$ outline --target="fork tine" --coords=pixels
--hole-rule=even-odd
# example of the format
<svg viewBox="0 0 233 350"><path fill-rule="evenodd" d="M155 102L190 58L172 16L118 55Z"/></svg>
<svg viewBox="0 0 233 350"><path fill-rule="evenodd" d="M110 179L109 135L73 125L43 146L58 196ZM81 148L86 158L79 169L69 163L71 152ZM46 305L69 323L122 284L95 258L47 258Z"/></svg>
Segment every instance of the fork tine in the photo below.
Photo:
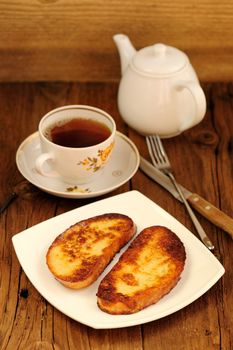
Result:
<svg viewBox="0 0 233 350"><path fill-rule="evenodd" d="M154 137L153 135L153 139L157 146L162 156L165 156L165 151L162 143L159 136L155 135Z"/></svg>
<svg viewBox="0 0 233 350"><path fill-rule="evenodd" d="M152 160L153 165L159 167L159 168L170 167L170 164L168 158L166 154L159 136L147 136L146 139L147 144L150 156Z"/></svg>
<svg viewBox="0 0 233 350"><path fill-rule="evenodd" d="M167 155L161 140L159 136L157 135L155 136L153 136L154 143L156 144L156 149L158 150L161 157L163 163L167 163L167 166L170 166L170 162Z"/></svg>
<svg viewBox="0 0 233 350"><path fill-rule="evenodd" d="M159 167L161 164L161 158L159 152L157 152L156 145L154 143L153 136L149 136L145 138L147 143L148 149L153 165Z"/></svg>
<svg viewBox="0 0 233 350"><path fill-rule="evenodd" d="M157 158L154 155L153 148L152 150L151 137L149 136L147 136L146 139L147 146L152 162L154 166L157 166L158 164Z"/></svg>
<svg viewBox="0 0 233 350"><path fill-rule="evenodd" d="M166 159L164 159L164 156L163 148L161 147L161 143L159 138L157 137L159 136L151 136L151 142L153 146L154 147L152 147L154 151L157 155L160 161L160 163L164 163L164 160L166 161Z"/></svg>

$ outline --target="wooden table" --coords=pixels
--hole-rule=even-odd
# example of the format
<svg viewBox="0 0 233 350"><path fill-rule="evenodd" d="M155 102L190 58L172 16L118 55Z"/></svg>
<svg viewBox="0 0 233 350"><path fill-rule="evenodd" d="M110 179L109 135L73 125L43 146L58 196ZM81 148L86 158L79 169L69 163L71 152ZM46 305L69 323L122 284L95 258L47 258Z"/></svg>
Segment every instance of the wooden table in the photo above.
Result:
<svg viewBox="0 0 233 350"><path fill-rule="evenodd" d="M15 157L18 146L27 136L36 131L40 118L48 111L56 107L69 104L90 104L106 110L115 118L118 130L124 133L134 141L142 155L149 159L144 138L126 126L119 115L116 102L117 90L117 83L7 83L0 85L1 128L0 177L1 188L0 203L13 191L17 191L18 197L1 215L0 250L1 255L0 296L1 319L0 348L9 350L30 349L127 350L145 350L180 349L211 350L216 349L229 350L233 348L232 340L233 318L233 302L232 283L233 279L232 256L233 242L229 235L216 227L198 214L201 223L215 245L215 254L224 266L226 271L224 276L207 292L197 300L183 309L162 319L142 325L127 328L104 330L95 330L73 320L61 313L53 307L37 292L24 273L18 261L12 245L11 236L21 231L56 215L98 200L134 189L143 193L175 217L189 229L194 231L192 224L182 204L177 201L161 187L152 181L139 170L132 179L113 192L99 198L89 199L68 199L60 198L44 193L26 181L16 168ZM165 139L164 144L171 159L175 174L181 183L191 190L198 193L229 215L233 217L233 84L203 84L208 102L208 110L205 118L199 125L172 139Z"/></svg>

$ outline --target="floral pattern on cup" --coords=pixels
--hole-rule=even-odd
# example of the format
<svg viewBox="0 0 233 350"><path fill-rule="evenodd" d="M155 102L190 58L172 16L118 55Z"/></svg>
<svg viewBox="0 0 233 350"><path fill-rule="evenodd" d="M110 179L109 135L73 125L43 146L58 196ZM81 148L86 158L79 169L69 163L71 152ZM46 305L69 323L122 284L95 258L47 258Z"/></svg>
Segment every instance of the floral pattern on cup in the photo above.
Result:
<svg viewBox="0 0 233 350"><path fill-rule="evenodd" d="M113 148L114 144L114 142L112 142L108 147L103 150L98 150L98 152L97 157L88 157L83 160L78 162L78 163L76 164L81 165L88 171L92 170L94 172L98 171L106 161L108 158Z"/></svg>

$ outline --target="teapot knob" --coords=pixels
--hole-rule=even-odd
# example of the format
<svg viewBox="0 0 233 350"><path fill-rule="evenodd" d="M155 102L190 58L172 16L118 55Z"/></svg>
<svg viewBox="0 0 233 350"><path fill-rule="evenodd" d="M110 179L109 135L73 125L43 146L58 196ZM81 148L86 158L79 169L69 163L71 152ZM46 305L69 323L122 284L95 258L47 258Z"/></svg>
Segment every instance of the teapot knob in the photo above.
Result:
<svg viewBox="0 0 233 350"><path fill-rule="evenodd" d="M158 44L153 45L154 53L156 54L163 55L165 53L166 49L166 45L160 43L156 43Z"/></svg>

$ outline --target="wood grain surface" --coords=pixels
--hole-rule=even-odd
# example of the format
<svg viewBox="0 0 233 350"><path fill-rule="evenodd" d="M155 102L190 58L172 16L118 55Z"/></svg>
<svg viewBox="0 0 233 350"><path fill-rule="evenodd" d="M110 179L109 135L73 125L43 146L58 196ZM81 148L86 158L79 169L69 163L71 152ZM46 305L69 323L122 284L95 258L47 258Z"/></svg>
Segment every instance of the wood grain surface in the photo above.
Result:
<svg viewBox="0 0 233 350"><path fill-rule="evenodd" d="M15 162L15 154L19 145L25 138L36 130L39 121L43 114L56 107L68 104L89 104L102 108L111 114L116 121L118 130L126 134L134 141L142 155L149 159L144 138L126 126L119 115L116 103L117 83L1 83L0 88L0 104L1 108L0 123L0 143L1 147L0 158L1 167L0 176L1 189L0 194L0 204L12 190L18 193L17 199L1 214L0 225L0 256L1 262L0 285L0 350L54 349L59 350L190 350L232 350L233 304L232 282L233 278L232 257L233 242L229 235L216 227L198 214L201 223L216 247L215 254L225 268L225 275L205 294L187 307L165 318L139 326L108 330L95 330L73 320L56 310L37 292L24 273L15 254L11 240L13 235L29 227L59 214L95 201L133 189L140 191L174 216L189 229L194 231L192 224L182 204L146 176L139 170L130 181L111 193L99 198L70 200L52 196L41 191L26 181L18 171ZM175 174L181 183L189 189L199 194L229 215L233 217L233 203L232 199L233 187L232 175L233 171L233 83L203 84L208 101L208 111L203 121L197 126L177 137L164 140L166 150L171 159Z"/></svg>
<svg viewBox="0 0 233 350"><path fill-rule="evenodd" d="M187 1L183 0L171 1L148 0L144 1L136 0L113 1L95 0L27 0L21 1L0 1L0 81L109 81L118 80L120 76L120 67L117 51L112 40L112 35L122 32L129 35L137 49L160 42L177 47L186 52L194 66L201 81L233 81L233 75L233 5L232 1L223 0Z"/></svg>

